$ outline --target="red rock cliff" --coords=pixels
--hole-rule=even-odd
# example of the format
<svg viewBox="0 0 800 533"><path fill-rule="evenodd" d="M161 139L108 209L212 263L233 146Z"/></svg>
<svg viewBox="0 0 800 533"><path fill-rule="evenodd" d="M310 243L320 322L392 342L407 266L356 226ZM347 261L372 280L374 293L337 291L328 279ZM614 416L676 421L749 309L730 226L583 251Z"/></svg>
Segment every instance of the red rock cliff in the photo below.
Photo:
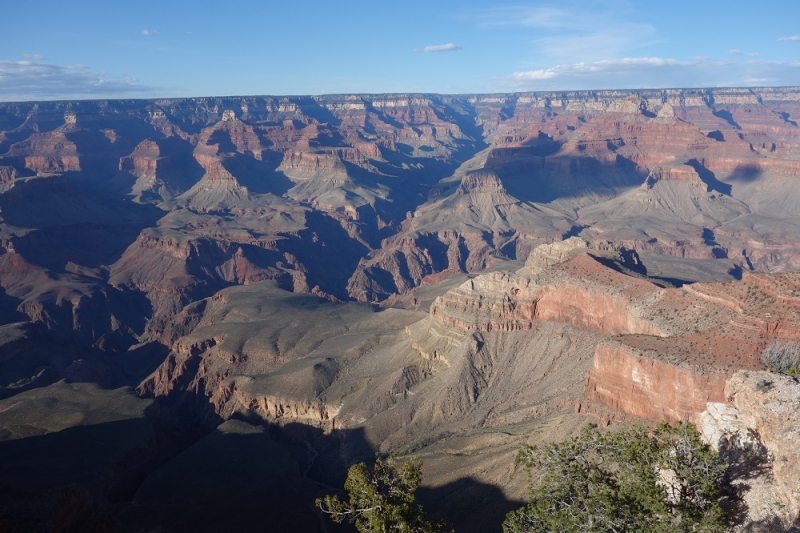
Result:
<svg viewBox="0 0 800 533"><path fill-rule="evenodd" d="M671 364L646 356L634 349L618 343L607 343L597 347L593 366L586 384L585 393L588 399L600 402L620 411L654 421L693 421L697 414L704 410L708 402L721 402L725 400L724 388L727 376L723 374L705 374Z"/></svg>

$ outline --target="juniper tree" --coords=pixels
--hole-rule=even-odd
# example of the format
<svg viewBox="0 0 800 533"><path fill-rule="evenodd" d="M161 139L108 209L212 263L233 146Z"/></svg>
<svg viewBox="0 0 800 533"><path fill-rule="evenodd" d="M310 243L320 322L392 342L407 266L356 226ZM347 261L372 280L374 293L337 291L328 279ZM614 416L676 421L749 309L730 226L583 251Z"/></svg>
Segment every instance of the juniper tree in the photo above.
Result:
<svg viewBox="0 0 800 533"><path fill-rule="evenodd" d="M655 429L639 426L616 432L601 432L594 426L587 426L580 435L564 442L522 447L517 458L531 473L529 504L509 514L504 524L505 533L538 532L621 532L644 531L660 533L697 532L723 532L724 515L719 503L720 489L724 468L718 454L702 443L696 430L687 424L679 424L674 427L664 424Z"/></svg>
<svg viewBox="0 0 800 533"><path fill-rule="evenodd" d="M341 501L337 495L330 495L316 501L318 507L338 523L346 521L354 524L360 533L433 533L447 530L443 523L429 520L425 515L421 506L416 503L414 495L420 484L422 462L417 460L406 461L398 465L394 458L390 457L386 460L378 459L371 472L363 462L349 468L345 486L349 499L347 503Z"/></svg>

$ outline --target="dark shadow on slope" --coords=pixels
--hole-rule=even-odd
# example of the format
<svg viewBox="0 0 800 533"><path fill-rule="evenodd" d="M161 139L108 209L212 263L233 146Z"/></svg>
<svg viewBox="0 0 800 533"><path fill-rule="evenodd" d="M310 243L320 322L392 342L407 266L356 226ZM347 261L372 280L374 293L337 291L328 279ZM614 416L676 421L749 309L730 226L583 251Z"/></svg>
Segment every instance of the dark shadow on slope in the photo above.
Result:
<svg viewBox="0 0 800 533"><path fill-rule="evenodd" d="M335 117L327 108L323 106L313 97L291 97L290 100L298 106L304 115L314 119L320 123L327 123L333 126L339 126L342 121Z"/></svg>
<svg viewBox="0 0 800 533"><path fill-rule="evenodd" d="M367 247L352 238L337 220L324 213L310 210L306 215L307 229L300 231L297 237L285 241L280 250L293 254L307 269L307 282L310 288L317 286L325 292L343 299L348 299L346 288L349 279L359 262L369 251Z"/></svg>
<svg viewBox="0 0 800 533"><path fill-rule="evenodd" d="M485 130L484 125L477 123L477 113L473 106L466 104L466 102L461 102L461 104L468 108L465 112L461 112L448 104L442 103L448 114L442 118L447 121L452 120L470 139L463 143L456 156L462 162L469 159L482 150L489 146L485 139Z"/></svg>
<svg viewBox="0 0 800 533"><path fill-rule="evenodd" d="M140 132L135 137L126 135L119 143L114 143L101 132L96 130L78 130L73 132L67 132L66 137L76 145L79 154L80 172L73 173L72 177L75 184L81 186L93 186L107 180L118 172L120 158L130 154L139 143L146 138L146 132Z"/></svg>
<svg viewBox="0 0 800 533"><path fill-rule="evenodd" d="M440 272L454 265L450 265L448 255L449 246L438 238L438 234L426 233L421 235L416 239L416 243L420 249L427 251L431 260L432 272ZM408 276L403 279L410 279ZM408 265L404 261L403 265ZM463 270L466 271L465 267Z"/></svg>
<svg viewBox="0 0 800 533"><path fill-rule="evenodd" d="M715 116L724 120L730 125L736 129L741 129L740 125L735 121L732 115L729 111L725 110L713 110L712 113Z"/></svg>
<svg viewBox="0 0 800 533"><path fill-rule="evenodd" d="M709 228L704 228L703 230L702 237L705 245L712 246L718 246L715 235L714 231Z"/></svg>
<svg viewBox="0 0 800 533"><path fill-rule="evenodd" d="M709 170L696 159L692 159L686 162L686 164L693 168L697 173L700 178L707 186L710 191L715 191L730 196L732 192L732 186L717 179L714 173Z"/></svg>
<svg viewBox="0 0 800 533"><path fill-rule="evenodd" d="M105 413L102 417L119 420L81 426L81 418L74 419L77 424L56 432L36 434L37 417L47 418L59 415L60 402L48 399L48 389L43 389L29 393L18 401L33 401L27 417L31 423L31 436L20 438L20 427L5 429L0 415L0 449L3 459L0 465L0 524L18 525L21 511L31 507L44 507L45 513L54 496L74 490L84 493L93 507L119 509L132 500L139 487L151 472L158 469L205 435L218 424L219 420L210 427L201 425L164 401L156 401L144 410L145 417L133 417L125 411L116 412L119 407L110 402L119 394L92 394L97 403L88 408ZM81 515L87 498L68 499L62 512ZM72 531L90 531L85 526L94 522L83 522L96 514L90 513ZM75 418L73 410L67 406L64 416ZM186 472L202 478L202 471Z"/></svg>
<svg viewBox="0 0 800 533"><path fill-rule="evenodd" d="M2 325L29 320L27 316L18 310L18 306L22 303L21 299L8 295L3 287L0 286L0 325Z"/></svg>
<svg viewBox="0 0 800 533"><path fill-rule="evenodd" d="M275 158L273 153L273 157L262 160L257 160L250 153L246 154L234 153L223 160L223 166L236 178L238 182L252 192L259 194L271 193L277 196L282 196L295 185L281 172L275 171L281 161Z"/></svg>
<svg viewBox="0 0 800 533"><path fill-rule="evenodd" d="M229 421L199 440L174 459L151 473L137 491L133 504L121 513L121 520L140 528L165 527L176 533L233 531L242 532L323 532L323 519L316 510L314 500L323 494L314 482L303 477L303 467L295 461L287 447L276 441L262 428L237 421Z"/></svg>
<svg viewBox="0 0 800 533"><path fill-rule="evenodd" d="M153 341L130 348L128 351L117 355L117 361L114 361L119 368L126 382L131 386L136 386L153 373L164 361L170 351L168 347L158 342Z"/></svg>
<svg viewBox="0 0 800 533"><path fill-rule="evenodd" d="M348 175L351 179L354 186L361 186L376 193L374 209L384 222L390 222L401 223L405 218L407 212L413 211L427 199L428 186L402 173L398 176L387 175L370 171L352 163L343 162ZM369 162L377 167L387 168L374 160ZM382 190L387 191L386 198L381 198Z"/></svg>
<svg viewBox="0 0 800 533"><path fill-rule="evenodd" d="M561 143L555 140L550 136L545 133L540 131L537 137L528 139L522 144L527 148L526 152L530 155L544 157L557 153L561 148Z"/></svg>
<svg viewBox="0 0 800 533"><path fill-rule="evenodd" d="M159 203L166 199L170 199L189 189L201 179L205 171L194 158L193 153L194 147L187 141L177 136L165 137L159 133L148 137L158 146L159 154L156 162L155 179L150 185L150 189L143 189L138 200L141 203ZM88 192L98 197L114 199L124 198L132 193L133 186L137 179L135 166L132 157L136 152L132 151L120 159L119 172L110 178L87 188Z"/></svg>
<svg viewBox="0 0 800 533"><path fill-rule="evenodd" d="M86 222L88 223L46 227L29 232L15 242L17 252L31 263L58 272L65 272L68 263L92 268L114 263L136 239L143 228L151 224L145 223L132 227L121 225Z"/></svg>
<svg viewBox="0 0 800 533"><path fill-rule="evenodd" d="M309 141L310 147L332 147L349 148L350 146L345 141L340 132L332 129L324 128L320 128L316 137L315 137Z"/></svg>
<svg viewBox="0 0 800 533"><path fill-rule="evenodd" d="M21 165L17 160L16 165L11 161L4 160L1 156L7 152L12 145L18 142L23 141L34 133L26 128L19 131L4 131L4 137L0 142L0 164L12 166L19 168L20 166L24 168L24 165ZM3 131L1 127L0 131Z"/></svg>
<svg viewBox="0 0 800 533"><path fill-rule="evenodd" d="M371 101L365 101L366 110L370 113L374 113L380 121L393 127L399 129L404 129L405 125L397 121L388 115L383 111L375 107ZM374 127L371 126L372 133L374 133Z"/></svg>
<svg viewBox="0 0 800 533"><path fill-rule="evenodd" d="M338 527L316 509L314 499L331 493L346 497L342 489L348 468L359 462L373 463L375 450L361 429L327 431L297 422L279 426L264 422L254 413L242 411L226 422L219 418L199 382L194 390L175 390L144 408L144 417L120 410L102 394L90 396L97 402L91 409L104 411L113 421L84 425L76 418L76 424L58 432L21 436L19 427L5 430L0 409L0 471L0 523L18 527L22 518L31 518L30 508L39 509L39 514L52 518L52 498L75 491L86 496L67 499L82 531L88 531L99 515L110 524L136 531L162 527L174 532L259 531L352 531L352 527ZM467 532L498 530L506 513L522 504L506 500L498 488L464 478L440 488L418 490L418 498L431 516L441 517ZM58 416L59 403L43 402L50 392L43 388L16 401L39 400L26 416L34 429L37 417Z"/></svg>
<svg viewBox="0 0 800 533"><path fill-rule="evenodd" d="M16 103L12 104L6 103L0 103L0 131L4 131L8 132L16 129L24 124L31 109L35 105L32 101L27 103Z"/></svg>
<svg viewBox="0 0 800 533"><path fill-rule="evenodd" d="M640 186L645 177L637 171L636 164L618 154L613 164L590 157L568 156L539 156L526 152L527 148L520 148L510 152L501 149L494 158L491 153L486 165L496 169L508 193L518 199L525 202L547 203L562 199L602 196L613 197L629 189Z"/></svg>
<svg viewBox="0 0 800 533"><path fill-rule="evenodd" d="M68 262L89 267L97 267L115 262L136 238L142 229L152 226L164 215L163 211L152 205L137 204L125 197L103 198L75 184L81 173L68 173L64 176L47 178L34 178L19 183L0 197L5 222L11 225L32 230L14 239L17 252L30 262L61 273Z"/></svg>
<svg viewBox="0 0 800 533"><path fill-rule="evenodd" d="M719 142L723 142L725 141L724 136L722 132L718 130L708 132L707 137Z"/></svg>
<svg viewBox="0 0 800 533"><path fill-rule="evenodd" d="M748 517L749 511L744 495L752 488L749 481L759 478L763 479L772 477L772 465L768 457L768 452L758 440L754 447L740 448L733 446L722 450L722 457L728 465L722 483L722 496L720 503L726 514L726 522L729 527L743 524ZM768 519L752 523L742 530L754 533L759 533L771 531L784 531L784 527L774 528L780 524L780 520Z"/></svg>
<svg viewBox="0 0 800 533"><path fill-rule="evenodd" d="M0 399L7 398L35 388L44 387L61 380L66 380L71 383L93 383L105 389L112 389L125 386L136 386L162 364L168 352L166 347L158 343L151 343L127 350L135 340L128 334L119 330L105 335L94 345L79 337L80 333L52 331L41 324L28 322L19 325L22 335L0 344L0 358L3 362L0 371Z"/></svg>
<svg viewBox="0 0 800 533"><path fill-rule="evenodd" d="M191 393L175 393L148 406L144 418L124 418L117 421L69 427L58 432L0 441L0 523L18 527L26 509L37 508L48 516L47 505L54 495L77 489L88 497L70 500L72 514L81 514L86 502L113 513L104 515L108 522L134 531L162 527L176 533L232 531L251 532L273 531L282 532L352 531L352 527L337 527L317 510L314 499L341 490L348 466L375 456L361 430L335 431L327 434L318 428L294 423L283 427L247 423L239 420L220 421L205 399ZM91 531L92 521L77 520L80 531ZM103 405L114 416L114 405ZM0 427L0 432L7 438L12 436Z"/></svg>
<svg viewBox="0 0 800 533"><path fill-rule="evenodd" d="M590 254L591 257L604 266L622 274L638 277L647 276L647 269L634 249L621 248L619 254L619 259L613 259L597 255Z"/></svg>
<svg viewBox="0 0 800 533"><path fill-rule="evenodd" d="M430 517L446 520L459 533L501 532L506 515L510 512L523 506L526 502L508 500L499 487L480 482L470 478L462 478L443 486L434 488L422 487L417 491L417 499Z"/></svg>
<svg viewBox="0 0 800 533"><path fill-rule="evenodd" d="M797 127L798 125L796 121L790 119L790 114L787 112L777 112L777 113L785 122L794 126Z"/></svg>
<svg viewBox="0 0 800 533"><path fill-rule="evenodd" d="M125 467L123 459L149 447L154 436L154 427L144 418L108 422L94 425L69 427L60 431L0 442L0 452L4 458L1 466L5 508L12 499L9 494L36 496L56 488L71 485L78 485L86 488L94 498L111 499L108 492L115 493L115 485L127 483L119 470ZM116 479L110 474L117 473Z"/></svg>
<svg viewBox="0 0 800 533"><path fill-rule="evenodd" d="M16 502L0 514L0 529L3 533L62 532L99 533L127 533L127 529L116 520L109 505L95 500L89 491L79 485L67 485Z"/></svg>
<svg viewBox="0 0 800 533"><path fill-rule="evenodd" d="M218 153L234 153L238 150L236 146L232 141L229 132L219 129L213 132L206 143L208 145L218 145Z"/></svg>
<svg viewBox="0 0 800 533"><path fill-rule="evenodd" d="M370 161L382 174L399 179L405 179L409 183L419 184L423 186L430 186L447 177L452 175L460 163L441 157L412 157L413 147L400 143L396 143L397 150L382 150L382 156L387 161Z"/></svg>
<svg viewBox="0 0 800 533"><path fill-rule="evenodd" d="M72 335L49 331L43 324L27 322L19 325L19 334L0 344L0 358L3 362L0 372L0 398L7 398L28 390L49 385L61 379L93 382L105 388L126 385L117 381L109 356L101 353ZM15 327L10 325L5 328Z"/></svg>
<svg viewBox="0 0 800 533"><path fill-rule="evenodd" d="M735 265L727 272L737 280L741 280L743 276L743 269L741 265Z"/></svg>
<svg viewBox="0 0 800 533"><path fill-rule="evenodd" d="M65 124L64 110L54 112L50 112L43 110L41 110L30 115L26 121L25 128L29 129L38 133L46 133L57 129Z"/></svg>
<svg viewBox="0 0 800 533"><path fill-rule="evenodd" d="M759 165L754 163L747 164L741 164L736 167L728 178L729 181L743 183L749 183L757 180L762 176L763 171Z"/></svg>
<svg viewBox="0 0 800 533"><path fill-rule="evenodd" d="M187 141L177 136L173 136L155 141L159 148L162 159L158 168L158 178L166 184L174 188L177 193L184 192L200 181L205 172L203 168L196 160L193 155L193 146Z"/></svg>
<svg viewBox="0 0 800 533"><path fill-rule="evenodd" d="M575 237L579 236L583 231L590 226L577 224L572 226L569 230L562 235L562 240L565 240L571 237Z"/></svg>

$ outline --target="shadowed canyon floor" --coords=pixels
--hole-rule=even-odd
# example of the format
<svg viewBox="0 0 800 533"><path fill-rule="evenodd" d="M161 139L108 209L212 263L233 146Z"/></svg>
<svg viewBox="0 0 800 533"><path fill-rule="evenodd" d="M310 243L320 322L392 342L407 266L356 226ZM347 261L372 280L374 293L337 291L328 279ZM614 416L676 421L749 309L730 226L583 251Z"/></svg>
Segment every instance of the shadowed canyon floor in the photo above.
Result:
<svg viewBox="0 0 800 533"><path fill-rule="evenodd" d="M314 498L340 488L348 466L381 453L420 457L425 462L421 499L429 512L464 531L499 530L503 516L526 498L527 474L513 461L520 444L563 438L590 421L607 425L638 420L695 421L708 402L726 402L725 383L738 370L760 370L759 352L770 342L800 340L800 128L800 89L751 89L612 91L494 95L361 95L19 103L0 104L0 456L0 525L11 531L43 530L46 523L90 524L98 531L337 530L314 509Z"/></svg>

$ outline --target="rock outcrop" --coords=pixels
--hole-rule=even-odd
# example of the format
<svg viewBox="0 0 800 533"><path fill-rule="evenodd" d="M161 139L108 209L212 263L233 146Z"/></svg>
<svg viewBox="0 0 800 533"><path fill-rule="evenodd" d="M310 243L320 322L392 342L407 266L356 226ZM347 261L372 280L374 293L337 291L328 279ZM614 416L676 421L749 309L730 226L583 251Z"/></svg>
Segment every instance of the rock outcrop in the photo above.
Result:
<svg viewBox="0 0 800 533"><path fill-rule="evenodd" d="M727 455L742 472L733 472L733 482L747 506L748 521L765 523L776 518L786 527L797 526L800 521L800 435L800 384L793 378L768 372L751 372L739 371L730 378L725 387L725 398L729 404L709 403L707 409L699 415L698 425L705 439L716 449ZM737 474L748 479L740 481Z"/></svg>
<svg viewBox="0 0 800 533"><path fill-rule="evenodd" d="M596 346L593 365L586 379L585 396L589 400L632 415L655 421L693 421L709 402L723 402L725 382L738 368L757 370L761 364L757 355L770 338L793 338L800 333L800 299L795 298L797 275L747 275L740 281L721 284L695 284L677 288L660 288L634 269L644 270L637 254L603 241L592 243L574 237L561 243L542 245L534 249L524 267L515 273L498 272L480 275L438 297L431 306L431 315L446 325L466 331L525 331L542 321L565 322L578 329L592 330L606 337Z"/></svg>

